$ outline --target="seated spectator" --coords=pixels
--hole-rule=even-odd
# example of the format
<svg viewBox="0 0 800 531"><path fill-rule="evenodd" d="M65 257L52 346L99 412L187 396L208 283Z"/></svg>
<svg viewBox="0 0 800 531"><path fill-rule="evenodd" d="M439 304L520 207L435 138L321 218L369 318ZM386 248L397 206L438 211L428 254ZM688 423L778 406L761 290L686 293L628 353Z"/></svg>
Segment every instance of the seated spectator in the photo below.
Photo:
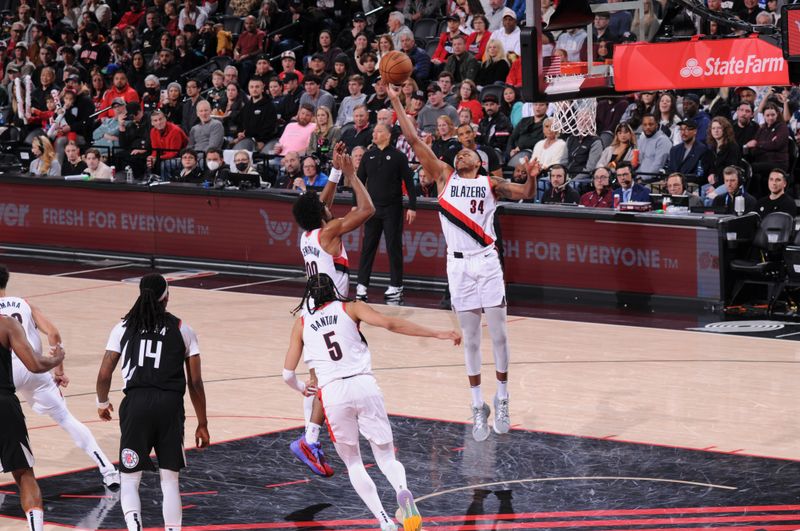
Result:
<svg viewBox="0 0 800 531"><path fill-rule="evenodd" d="M445 64L450 56L453 52L452 40L457 36L466 36L460 29L460 20L458 16L454 15L450 15L446 17L447 25L446 30L440 34L438 45L431 58L431 63L437 66Z"/></svg>
<svg viewBox="0 0 800 531"><path fill-rule="evenodd" d="M200 100L197 104L196 109L196 113L200 121L190 129L188 140L188 148L192 149L199 152L206 152L211 148L216 148L221 149L224 142L224 127L221 121L213 119L211 115L211 104L205 100Z"/></svg>
<svg viewBox="0 0 800 531"><path fill-rule="evenodd" d="M53 145L46 136L42 135L34 138L31 146L32 152L35 158L30 165L29 172L33 175L39 177L57 177L62 176L61 167L57 159Z"/></svg>
<svg viewBox="0 0 800 531"><path fill-rule="evenodd" d="M709 166L709 153L706 145L697 141L697 123L691 119L680 121L680 136L683 142L671 148L667 166L667 171L671 173L678 172L683 173L688 179L698 181L704 177L706 171Z"/></svg>
<svg viewBox="0 0 800 531"><path fill-rule="evenodd" d="M304 80L310 75L316 76L321 79L325 78L328 73L328 71L325 54L315 53L309 58Z"/></svg>
<svg viewBox="0 0 800 531"><path fill-rule="evenodd" d="M223 185L227 182L230 171L229 166L224 162L222 150L212 147L207 150L205 154L205 170L203 174L203 181L213 183L215 187Z"/></svg>
<svg viewBox="0 0 800 531"><path fill-rule="evenodd" d="M222 112L215 114L215 118L222 120L225 136L232 141L237 135L240 121L240 115L246 101L244 96L236 83L229 83L226 88L226 94L223 101Z"/></svg>
<svg viewBox="0 0 800 531"><path fill-rule="evenodd" d="M252 163L252 156L250 152L242 149L237 151L234 155L234 159L235 173L258 175L259 173Z"/></svg>
<svg viewBox="0 0 800 531"><path fill-rule="evenodd" d="M84 158L87 166L85 172L89 177L89 181L112 181L114 177L111 168L103 162L101 160L100 152L94 148L90 148L86 150Z"/></svg>
<svg viewBox="0 0 800 531"><path fill-rule="evenodd" d="M287 152L282 159L282 165L274 184L273 185L274 188L284 189L293 188L296 180L303 178L303 172L300 158L297 152Z"/></svg>
<svg viewBox="0 0 800 531"><path fill-rule="evenodd" d="M506 85L503 91L503 96L500 102L501 110L511 121L513 127L515 127L523 117L522 112L523 109L526 104L522 101L516 87L506 84Z"/></svg>
<svg viewBox="0 0 800 531"><path fill-rule="evenodd" d="M779 168L774 168L769 174L767 184L769 189L769 193L758 200L756 211L762 219L767 215L773 212L784 212L794 217L797 213L796 201L785 192L788 185L788 177L785 171Z"/></svg>
<svg viewBox="0 0 800 531"><path fill-rule="evenodd" d="M656 117L651 114L643 114L641 121L641 132L638 137L637 146L639 150L639 167L637 172L643 180L648 181L657 180L667 163L672 145L671 141L663 132L660 128Z"/></svg>
<svg viewBox="0 0 800 531"><path fill-rule="evenodd" d="M64 148L65 154L65 161L61 168L61 176L67 176L80 175L84 174L87 167L80 154L80 149L75 141L69 141Z"/></svg>
<svg viewBox="0 0 800 531"><path fill-rule="evenodd" d="M738 146L742 147L755 138L760 126L753 120L754 116L754 108L751 102L744 101L739 103L735 114L733 126L735 139Z"/></svg>
<svg viewBox="0 0 800 531"><path fill-rule="evenodd" d="M471 125L462 125L457 128L458 139L463 148L470 149L476 151L480 157L483 169L487 174L498 177L502 177L502 168L500 159L494 148L481 146L476 143L476 133Z"/></svg>
<svg viewBox="0 0 800 531"><path fill-rule="evenodd" d="M203 182L203 172L198 163L198 159L197 152L189 148L185 148L180 152L181 168L173 173L172 180L178 182L194 183L198 184Z"/></svg>
<svg viewBox="0 0 800 531"><path fill-rule="evenodd" d="M353 111L355 107L366 103L367 96L362 92L364 83L364 78L360 75L356 74L349 77L347 87L349 95L342 100L336 120L336 124L339 128L348 123L353 122Z"/></svg>
<svg viewBox="0 0 800 531"><path fill-rule="evenodd" d="M610 184L610 170L605 167L599 167L594 170L592 178L593 180L593 190L585 193L581 196L579 205L584 207L605 208L613 208L613 196Z"/></svg>
<svg viewBox="0 0 800 531"><path fill-rule="evenodd" d="M435 137L430 147L438 159L450 164L455 160L455 156L461 148L461 145L457 138L455 125L451 119L446 115L442 115L437 120L437 125Z"/></svg>
<svg viewBox="0 0 800 531"><path fill-rule="evenodd" d="M711 118L701 107L700 98L697 94L689 93L684 96L682 101L683 115L683 121L691 119L695 121L697 125L697 140L702 143L705 143Z"/></svg>
<svg viewBox="0 0 800 531"><path fill-rule="evenodd" d="M408 26L405 25L405 18L402 12L398 11L394 11L389 14L387 22L388 30L388 34L393 44L393 49L401 49L401 43L402 35L406 33L411 33L413 39L413 34Z"/></svg>
<svg viewBox="0 0 800 531"><path fill-rule="evenodd" d="M336 107L336 103L332 94L327 91L321 89L321 78L312 74L305 76L304 83L305 92L300 99L300 105L306 103L311 105L316 110L320 106L326 106L333 111Z"/></svg>
<svg viewBox="0 0 800 531"><path fill-rule="evenodd" d="M614 190L613 194L620 197L620 203L637 202L650 202L650 191L645 187L638 183L634 183L634 179L633 168L629 162L624 161L618 164L615 173L619 187Z"/></svg>
<svg viewBox="0 0 800 531"><path fill-rule="evenodd" d="M257 79L251 79L248 84L248 89L250 97L245 103L239 115L238 132L236 138L230 143L238 149L245 149L251 151L262 151L266 143L275 136L277 121L277 113L271 101L265 97L263 81Z"/></svg>
<svg viewBox="0 0 800 531"><path fill-rule="evenodd" d="M702 187L701 194L705 194L707 187L719 188L723 186L722 175L725 167L732 166L740 164L741 156L741 151L735 140L733 126L726 117L718 116L713 118L710 125L707 143L709 148L708 159L709 163L707 180L708 184ZM724 193L724 190L720 190L716 193Z"/></svg>
<svg viewBox="0 0 800 531"><path fill-rule="evenodd" d="M177 166L177 155L188 144L188 138L183 130L178 125L167 121L164 113L156 109L151 115L150 146L152 151L146 163L149 170L159 169L160 176L168 177Z"/></svg>
<svg viewBox="0 0 800 531"><path fill-rule="evenodd" d="M206 99L211 105L212 111L222 108L223 101L225 94L224 75L221 70L215 70L212 74L212 85L206 92Z"/></svg>
<svg viewBox="0 0 800 531"><path fill-rule="evenodd" d="M479 123L483 118L483 109L481 103L478 99L478 90L476 84L470 79L466 79L460 84L459 91L458 102L456 106L457 111L466 107L471 110L472 114L473 123Z"/></svg>
<svg viewBox="0 0 800 531"><path fill-rule="evenodd" d="M333 124L333 119L330 109L324 106L317 107L315 122L313 130L309 138L308 144L305 149L297 152L302 153L306 153L317 156L320 159L329 159L332 155L333 148L339 140L341 136L341 129Z"/></svg>
<svg viewBox="0 0 800 531"><path fill-rule="evenodd" d="M491 33L488 29L488 21L484 14L478 14L473 17L471 26L473 31L469 35L466 43L467 49L475 58L484 58L485 50L490 39Z"/></svg>
<svg viewBox="0 0 800 531"><path fill-rule="evenodd" d="M544 138L543 127L543 122L547 115L548 103L533 103L532 108L533 112L532 115L524 118L514 127L508 144L506 158L508 159L523 149L528 149L532 150L537 143Z"/></svg>
<svg viewBox="0 0 800 531"><path fill-rule="evenodd" d="M456 109L452 106L445 103L443 92L437 83L431 82L427 88L427 103L419 112L417 116L418 125L421 130L428 133L434 133L436 126L436 121L440 115L447 115L454 123L458 121L458 115Z"/></svg>
<svg viewBox="0 0 800 531"><path fill-rule="evenodd" d="M313 157L309 156L303 159L302 164L303 177L294 179L294 188L305 193L309 188L313 189L320 190L327 184L328 176L321 172L320 163Z"/></svg>
<svg viewBox="0 0 800 531"><path fill-rule="evenodd" d="M546 170L551 166L555 164L561 165L567 163L567 157L566 142L559 138L559 133L552 129L553 118L547 117L543 123L543 130L544 138L535 144L531 157L539 161L542 169Z"/></svg>
<svg viewBox="0 0 800 531"><path fill-rule="evenodd" d="M291 151L304 152L308 147L310 138L316 126L313 121L314 115L314 111L311 105L307 104L302 104L297 114L297 120L287 124L280 138L274 147L274 153L279 155L285 151Z"/></svg>
<svg viewBox="0 0 800 531"><path fill-rule="evenodd" d="M185 84L186 92L186 97L183 99L181 113L181 121L180 125L185 132L190 132L193 126L199 123L197 107L200 101L205 101L200 94L200 87L199 82L195 79L188 79Z"/></svg>
<svg viewBox="0 0 800 531"><path fill-rule="evenodd" d="M366 103L367 108L370 114L370 122L374 124L376 122L379 111L389 108L390 102L386 88L386 83L379 76L373 84L373 91L374 93L369 96Z"/></svg>
<svg viewBox="0 0 800 531"><path fill-rule="evenodd" d="M595 135L568 135L565 140L567 145L567 175L571 177L572 184L579 192L585 187L591 186L591 175L596 166L603 149L601 140Z"/></svg>
<svg viewBox="0 0 800 531"><path fill-rule="evenodd" d="M475 79L480 68L480 64L476 58L467 51L466 42L466 37L462 35L457 35L453 40L453 51L450 55L443 70L452 73L454 83L462 83L468 80L471 81Z"/></svg>
<svg viewBox="0 0 800 531"><path fill-rule="evenodd" d="M126 108L126 121L120 124L119 131L119 143L121 150L116 154L116 158L121 166L130 166L136 176L141 177L146 173L146 161L149 151L148 151L150 128L149 124L139 103L127 103Z"/></svg>
<svg viewBox="0 0 800 531"><path fill-rule="evenodd" d="M407 54L411 60L414 67L412 75L413 79L419 84L426 82L430 75L431 71L431 63L430 58L424 50L417 46L412 31L406 30L401 33L400 40L400 45L399 49Z"/></svg>
<svg viewBox="0 0 800 531"><path fill-rule="evenodd" d="M582 28L571 28L561 33L557 39L556 44L556 48L563 50L567 53L567 60L571 62L586 61L586 46L587 32Z"/></svg>
<svg viewBox="0 0 800 531"><path fill-rule="evenodd" d="M442 91L445 102L455 107L458 102L458 95L453 90L453 76L450 72L444 71L438 75L437 81Z"/></svg>
<svg viewBox="0 0 800 531"><path fill-rule="evenodd" d="M509 119L500 109L498 98L493 94L486 94L483 99L484 117L478 125L478 132L482 143L490 145L502 152L506 151L507 144L513 128Z"/></svg>
<svg viewBox="0 0 800 531"><path fill-rule="evenodd" d="M114 155L114 149L119 147L120 126L123 124L127 117L125 108L126 106L124 99L119 98L114 101L112 108L113 116L104 118L100 124L93 132L93 146L104 150L109 157Z"/></svg>
<svg viewBox="0 0 800 531"><path fill-rule="evenodd" d="M581 199L577 191L567 184L565 167L560 164L555 164L549 167L550 187L542 198L541 202L547 204L578 204Z"/></svg>
<svg viewBox="0 0 800 531"><path fill-rule="evenodd" d="M181 127L183 117L182 86L176 82L172 82L167 86L166 93L166 101L162 101L159 108L165 116L168 121Z"/></svg>
<svg viewBox="0 0 800 531"><path fill-rule="evenodd" d="M504 83L510 71L510 64L506 56L506 53L501 42L495 39L491 39L488 44L477 74L474 82L481 88L499 82Z"/></svg>
<svg viewBox="0 0 800 531"><path fill-rule="evenodd" d="M616 126L614 137L611 144L604 149L597 164L597 167L609 167L613 169L617 167L622 161L631 162L634 157L634 153L637 148L636 142L636 138L632 129L627 123L621 123Z"/></svg>
<svg viewBox="0 0 800 531"><path fill-rule="evenodd" d="M764 108L764 122L756 133L756 137L744 145L746 157L751 161L753 176L748 189L756 195L763 195L762 191L766 189L766 184L769 173L773 168L788 170L789 160L789 145L791 132L783 119L782 114L776 106L769 104Z"/></svg>
<svg viewBox="0 0 800 531"><path fill-rule="evenodd" d="M113 118L115 110L113 104L119 99L123 99L123 106L129 102L139 102L139 96L135 89L128 84L127 74L123 70L119 70L114 74L112 86L104 93L101 104L101 109L109 109L98 116L99 119L108 118Z"/></svg>
<svg viewBox="0 0 800 531"><path fill-rule="evenodd" d="M725 214L735 214L735 198L739 196L744 197L745 205L745 212L751 212L756 210L758 206L757 200L751 195L744 190L744 177L741 170L738 167L731 166L724 168L723 175L723 180L725 187L725 193L718 195L713 199L712 206L716 208L725 207Z"/></svg>
<svg viewBox="0 0 800 531"><path fill-rule="evenodd" d="M521 56L521 40L520 42L521 31L517 23L516 15L512 9L505 8L502 21L502 28L493 31L490 40L499 40L502 46L507 55L509 62L514 62Z"/></svg>
<svg viewBox="0 0 800 531"><path fill-rule="evenodd" d="M658 96L657 110L655 114L662 132L670 139L673 145L680 143L679 124L681 120L677 107L675 95L669 92L663 92Z"/></svg>
<svg viewBox="0 0 800 531"><path fill-rule="evenodd" d="M691 194L688 192L686 178L683 174L675 172L669 175L666 180L666 189L668 194L673 197L682 196L689 196L689 208L703 206L703 200L696 194Z"/></svg>
<svg viewBox="0 0 800 531"><path fill-rule="evenodd" d="M372 127L369 121L369 115L365 105L360 105L354 109L353 113L354 121L353 126L345 130L339 139L347 145L348 151L352 151L353 147L360 146L366 147L372 142Z"/></svg>
<svg viewBox="0 0 800 531"><path fill-rule="evenodd" d="M477 124L473 123L473 118L471 109L465 107L458 110L458 122L456 126L465 125L469 125L477 131L478 127Z"/></svg>

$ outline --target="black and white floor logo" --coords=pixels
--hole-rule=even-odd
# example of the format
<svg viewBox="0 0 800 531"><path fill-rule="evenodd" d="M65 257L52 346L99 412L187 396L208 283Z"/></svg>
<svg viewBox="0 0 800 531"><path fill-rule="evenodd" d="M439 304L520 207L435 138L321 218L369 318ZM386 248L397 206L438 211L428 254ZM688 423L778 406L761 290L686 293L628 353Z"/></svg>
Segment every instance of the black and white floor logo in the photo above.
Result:
<svg viewBox="0 0 800 531"><path fill-rule="evenodd" d="M725 334L759 335L778 339L791 337L795 339L800 339L800 323L784 321L764 320L742 320L738 321L727 321L708 323L704 327L690 328L687 330ZM776 332L784 332L777 335Z"/></svg>

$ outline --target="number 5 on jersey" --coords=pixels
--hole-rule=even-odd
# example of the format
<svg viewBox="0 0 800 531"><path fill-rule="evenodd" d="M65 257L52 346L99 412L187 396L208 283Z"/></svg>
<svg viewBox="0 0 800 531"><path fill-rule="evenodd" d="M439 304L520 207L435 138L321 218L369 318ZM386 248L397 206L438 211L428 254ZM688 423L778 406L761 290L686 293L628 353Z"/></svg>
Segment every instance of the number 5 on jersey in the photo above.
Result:
<svg viewBox="0 0 800 531"><path fill-rule="evenodd" d="M149 340L143 340L139 342L139 354L138 365L142 367L144 366L145 357L154 359L154 368L158 369L160 365L160 360L162 349L162 341L155 341L147 339ZM153 346L155 346L155 350L153 350Z"/></svg>
<svg viewBox="0 0 800 531"><path fill-rule="evenodd" d="M336 332L329 332L322 335L328 348L329 355L333 361L337 361L342 359L343 353L340 346L338 342L331 340Z"/></svg>

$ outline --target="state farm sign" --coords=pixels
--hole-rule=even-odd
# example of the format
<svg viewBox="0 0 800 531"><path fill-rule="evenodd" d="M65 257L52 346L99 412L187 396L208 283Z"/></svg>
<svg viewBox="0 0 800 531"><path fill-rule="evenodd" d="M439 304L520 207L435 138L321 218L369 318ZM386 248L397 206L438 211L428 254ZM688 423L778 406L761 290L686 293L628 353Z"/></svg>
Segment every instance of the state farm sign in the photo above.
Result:
<svg viewBox="0 0 800 531"><path fill-rule="evenodd" d="M615 89L621 92L666 89L695 89L747 85L789 85L788 67L780 49L754 36L746 38L711 40L697 40L669 43L639 43L614 46L614 75Z"/></svg>

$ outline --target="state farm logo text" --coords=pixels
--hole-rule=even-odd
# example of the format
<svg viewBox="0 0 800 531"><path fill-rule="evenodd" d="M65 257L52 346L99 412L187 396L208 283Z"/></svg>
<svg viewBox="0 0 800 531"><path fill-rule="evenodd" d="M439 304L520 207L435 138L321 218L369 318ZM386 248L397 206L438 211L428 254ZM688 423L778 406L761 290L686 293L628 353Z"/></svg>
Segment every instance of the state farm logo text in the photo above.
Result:
<svg viewBox="0 0 800 531"><path fill-rule="evenodd" d="M785 60L781 57L762 57L752 54L742 58L733 57L728 58L708 57L703 65L695 58L687 59L685 66L680 69L680 76L684 78L710 76L758 74L767 73L782 72L785 67Z"/></svg>

